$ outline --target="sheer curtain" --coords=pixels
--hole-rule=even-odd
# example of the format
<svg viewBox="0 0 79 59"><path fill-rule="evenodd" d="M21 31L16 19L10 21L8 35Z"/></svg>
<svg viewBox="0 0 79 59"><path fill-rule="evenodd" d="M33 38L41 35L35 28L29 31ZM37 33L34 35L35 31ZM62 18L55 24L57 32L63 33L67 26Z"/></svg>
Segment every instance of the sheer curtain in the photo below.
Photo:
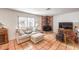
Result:
<svg viewBox="0 0 79 59"><path fill-rule="evenodd" d="M35 18L31 17L19 17L19 24L18 24L20 29L25 28L32 28L33 31L35 31L36 27L35 28L36 24Z"/></svg>

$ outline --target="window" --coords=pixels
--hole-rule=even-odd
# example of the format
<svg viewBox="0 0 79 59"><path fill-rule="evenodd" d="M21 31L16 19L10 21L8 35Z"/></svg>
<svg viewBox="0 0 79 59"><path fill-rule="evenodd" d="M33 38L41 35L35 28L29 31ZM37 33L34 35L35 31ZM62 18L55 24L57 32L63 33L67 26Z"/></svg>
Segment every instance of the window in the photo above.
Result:
<svg viewBox="0 0 79 59"><path fill-rule="evenodd" d="M19 17L19 24L18 24L20 29L27 26L26 20L28 19L24 17Z"/></svg>
<svg viewBox="0 0 79 59"><path fill-rule="evenodd" d="M34 18L30 17L19 17L19 22L18 26L20 29L25 28L31 27L31 28L35 29L36 22Z"/></svg>
<svg viewBox="0 0 79 59"><path fill-rule="evenodd" d="M28 18L28 27L34 27L35 26L35 22L34 18Z"/></svg>

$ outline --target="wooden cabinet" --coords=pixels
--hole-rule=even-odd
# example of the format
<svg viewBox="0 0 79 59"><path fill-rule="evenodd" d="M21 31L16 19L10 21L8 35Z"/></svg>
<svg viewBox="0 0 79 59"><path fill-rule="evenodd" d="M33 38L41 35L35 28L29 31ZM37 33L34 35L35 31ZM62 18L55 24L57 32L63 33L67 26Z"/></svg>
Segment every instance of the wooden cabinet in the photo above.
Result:
<svg viewBox="0 0 79 59"><path fill-rule="evenodd" d="M3 44L8 43L8 30L5 28L0 28L0 44Z"/></svg>

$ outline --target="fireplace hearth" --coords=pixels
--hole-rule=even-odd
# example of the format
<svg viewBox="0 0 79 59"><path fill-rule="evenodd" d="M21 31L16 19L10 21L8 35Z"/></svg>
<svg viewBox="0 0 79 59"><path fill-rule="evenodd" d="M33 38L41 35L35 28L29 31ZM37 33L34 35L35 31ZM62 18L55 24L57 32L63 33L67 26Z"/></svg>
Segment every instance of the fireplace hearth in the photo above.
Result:
<svg viewBox="0 0 79 59"><path fill-rule="evenodd" d="M43 31L52 31L52 30L51 26L43 26Z"/></svg>

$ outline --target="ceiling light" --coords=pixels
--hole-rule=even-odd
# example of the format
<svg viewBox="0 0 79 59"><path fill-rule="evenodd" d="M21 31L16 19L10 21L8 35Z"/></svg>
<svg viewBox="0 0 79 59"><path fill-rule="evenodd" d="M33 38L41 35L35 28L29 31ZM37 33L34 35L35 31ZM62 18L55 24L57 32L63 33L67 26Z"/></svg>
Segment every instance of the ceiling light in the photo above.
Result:
<svg viewBox="0 0 79 59"><path fill-rule="evenodd" d="M50 10L52 8L48 8L45 10Z"/></svg>

